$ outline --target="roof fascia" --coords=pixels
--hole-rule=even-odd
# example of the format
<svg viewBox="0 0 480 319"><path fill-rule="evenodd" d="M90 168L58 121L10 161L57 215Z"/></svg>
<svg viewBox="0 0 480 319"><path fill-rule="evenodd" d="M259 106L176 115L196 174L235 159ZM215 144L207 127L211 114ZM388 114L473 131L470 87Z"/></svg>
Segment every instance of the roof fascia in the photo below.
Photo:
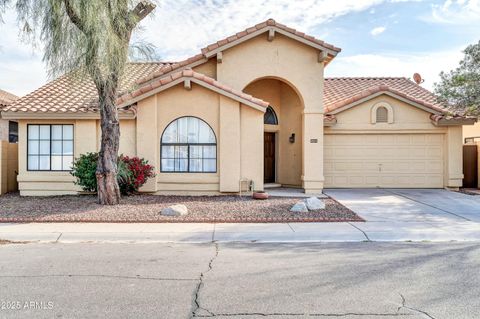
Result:
<svg viewBox="0 0 480 319"><path fill-rule="evenodd" d="M41 119L62 120L66 119L70 120L74 119L100 119L100 114L92 112L70 112L66 113L62 112L60 113L38 112L20 112L5 111L1 112L1 119L13 120L34 119ZM129 113L125 113L119 112L119 119L135 119L137 114Z"/></svg>
<svg viewBox="0 0 480 319"><path fill-rule="evenodd" d="M209 58L214 56L220 52L224 51L244 42L249 40L262 34L268 32L270 33L272 30L292 39L312 47L321 51L327 52L329 54L334 57L339 53L335 51L296 35L289 32L281 29L275 26L270 26L265 28L255 31L231 42L217 48L213 50L209 51L204 54L205 57Z"/></svg>
<svg viewBox="0 0 480 319"><path fill-rule="evenodd" d="M167 84L161 86L145 93L134 98L128 101L122 103L117 106L119 108L125 107L134 103L136 103L148 97L170 88L184 82L188 80L201 86L217 93L223 95L255 109L260 111L265 112L267 109L250 101L242 98L234 94L216 87L198 79L194 77L187 77L183 76Z"/></svg>

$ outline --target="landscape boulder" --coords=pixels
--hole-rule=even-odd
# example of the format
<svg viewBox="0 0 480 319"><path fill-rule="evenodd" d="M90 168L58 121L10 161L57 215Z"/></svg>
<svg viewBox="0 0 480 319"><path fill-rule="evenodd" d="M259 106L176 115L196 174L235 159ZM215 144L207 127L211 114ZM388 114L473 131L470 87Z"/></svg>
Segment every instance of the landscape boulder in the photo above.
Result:
<svg viewBox="0 0 480 319"><path fill-rule="evenodd" d="M308 212L308 209L304 201L300 201L291 207L290 212L299 213L304 213Z"/></svg>
<svg viewBox="0 0 480 319"><path fill-rule="evenodd" d="M306 199L305 198L305 203L308 209L308 210L313 211L318 210L325 209L325 203L321 200L316 197L311 197Z"/></svg>
<svg viewBox="0 0 480 319"><path fill-rule="evenodd" d="M162 209L161 211L161 215L168 216L183 216L188 214L188 210L186 206L182 204L177 204Z"/></svg>

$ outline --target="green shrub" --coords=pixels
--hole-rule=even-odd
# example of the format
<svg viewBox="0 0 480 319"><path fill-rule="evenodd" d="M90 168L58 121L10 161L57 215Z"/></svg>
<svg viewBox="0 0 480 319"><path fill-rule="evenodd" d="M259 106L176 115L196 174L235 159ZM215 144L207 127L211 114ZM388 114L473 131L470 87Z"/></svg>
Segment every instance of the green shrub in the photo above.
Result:
<svg viewBox="0 0 480 319"><path fill-rule="evenodd" d="M73 163L72 168L71 174L76 178L75 184L80 186L84 191L92 192L96 192L97 190L96 170L98 158L98 153L86 153L75 159Z"/></svg>
<svg viewBox="0 0 480 319"><path fill-rule="evenodd" d="M141 186L145 184L148 179L155 176L154 169L145 159L136 157L127 157L122 155L118 157L117 170L117 179L122 195L128 195L137 191ZM75 184L80 186L84 191L93 192L97 191L96 171L98 158L98 153L87 153L74 160L71 173L76 179Z"/></svg>

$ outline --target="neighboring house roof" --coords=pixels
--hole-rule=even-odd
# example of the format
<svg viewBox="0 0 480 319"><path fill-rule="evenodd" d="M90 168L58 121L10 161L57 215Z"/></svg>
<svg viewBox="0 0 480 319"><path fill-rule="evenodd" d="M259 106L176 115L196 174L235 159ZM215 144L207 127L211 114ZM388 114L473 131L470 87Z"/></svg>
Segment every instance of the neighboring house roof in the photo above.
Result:
<svg viewBox="0 0 480 319"><path fill-rule="evenodd" d="M89 77L83 76L76 77L75 74L68 74L50 82L31 93L17 100L3 109L4 111L17 112L44 112L63 113L92 112L98 111L98 96L97 91L93 82ZM170 63L156 62L149 62L145 63L127 63L124 75L121 79L119 89L119 94L123 94L132 88L138 79L158 70Z"/></svg>
<svg viewBox="0 0 480 319"><path fill-rule="evenodd" d="M0 107L3 107L11 104L16 100L20 97L8 92L1 89L0 90Z"/></svg>
<svg viewBox="0 0 480 319"><path fill-rule="evenodd" d="M220 83L214 79L190 69L186 69L177 72L170 75L144 85L129 93L127 93L119 97L116 102L119 108L130 105L139 101L145 98L183 82L187 89L191 89L191 81L206 88L233 99L259 110L264 111L269 105L269 103L245 93L238 91Z"/></svg>
<svg viewBox="0 0 480 319"><path fill-rule="evenodd" d="M344 78L326 78L324 88L324 105L326 113L335 114L382 94L392 95L397 98L403 99L410 103L418 106L434 114L442 114L448 111L437 99L433 93L406 78L400 77L354 77L350 78L346 77Z"/></svg>
<svg viewBox="0 0 480 319"><path fill-rule="evenodd" d="M267 21L263 22L209 45L201 50L201 53L187 59L167 66L158 71L153 73L138 81L139 84L144 83L167 74L172 71L201 64L207 61L211 57L222 51L232 47L252 38L271 30L302 42L306 44L327 52L326 62L331 61L341 49L316 38L303 33L279 23L272 19L268 19Z"/></svg>

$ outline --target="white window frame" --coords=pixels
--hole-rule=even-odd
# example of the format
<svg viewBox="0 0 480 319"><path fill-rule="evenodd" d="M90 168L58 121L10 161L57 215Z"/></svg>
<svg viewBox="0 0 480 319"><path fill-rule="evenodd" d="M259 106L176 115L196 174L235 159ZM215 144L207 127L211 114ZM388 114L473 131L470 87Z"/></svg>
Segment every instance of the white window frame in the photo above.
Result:
<svg viewBox="0 0 480 319"><path fill-rule="evenodd" d="M205 174L212 173L217 173L218 165L217 166L218 154L217 139L214 131L208 123L202 119L194 116L184 116L175 119L168 124L165 128L160 139L160 172L163 173L201 173ZM199 121L204 123L210 130L213 135L214 141L215 142L164 142L164 137L166 132L169 127L178 121L184 118L193 118ZM168 158L163 156L163 150L164 146L166 147L171 146L175 147L175 151L179 147L186 148L187 152L187 156L185 157L178 158L180 160L186 160L187 165L186 170L176 169L177 165L174 162L174 170L168 170L164 168L163 160L177 160L177 156L173 158ZM203 170L203 160L215 160L215 170ZM201 160L202 164L202 170L199 171L195 170L191 170L190 165L191 160ZM203 147L215 147L215 157L204 157ZM192 147L201 147L202 151L202 157L191 157L191 151Z"/></svg>
<svg viewBox="0 0 480 319"><path fill-rule="evenodd" d="M35 172L37 171L60 172L69 172L72 170L71 167L67 169L64 166L63 158L67 157L71 157L73 163L75 151L75 135L74 124L65 124L27 124L26 151L26 158L27 156L26 167L27 171ZM52 134L52 126L61 126L62 136L60 139L53 139ZM72 130L72 139L63 139L63 130L64 126L71 126ZM52 169L52 157L56 156L61 157L61 169ZM52 142L60 142L62 146L61 148L62 150L60 154L53 154L52 149ZM39 126L39 133L38 138L30 138L30 127L34 126ZM49 141L49 149L48 153L41 154L40 149L40 144L43 140L43 142ZM64 142L72 142L72 154L65 154L63 150L63 146ZM49 163L49 169L42 169L40 163L40 157L48 157ZM49 127L49 137L44 139L41 138L40 133L40 127ZM30 163L31 157L38 157L38 162L37 169L30 167ZM38 142L38 153L33 153L34 151L30 150L30 142Z"/></svg>

